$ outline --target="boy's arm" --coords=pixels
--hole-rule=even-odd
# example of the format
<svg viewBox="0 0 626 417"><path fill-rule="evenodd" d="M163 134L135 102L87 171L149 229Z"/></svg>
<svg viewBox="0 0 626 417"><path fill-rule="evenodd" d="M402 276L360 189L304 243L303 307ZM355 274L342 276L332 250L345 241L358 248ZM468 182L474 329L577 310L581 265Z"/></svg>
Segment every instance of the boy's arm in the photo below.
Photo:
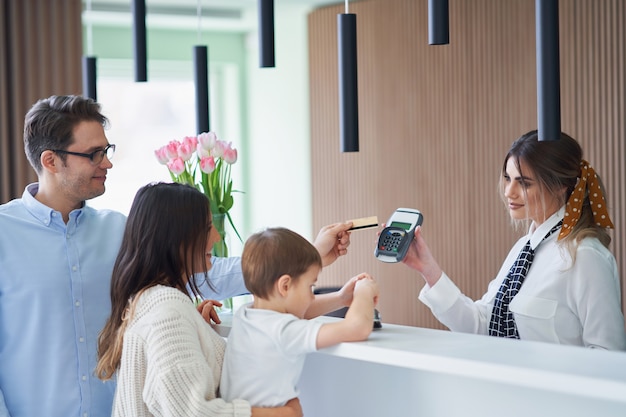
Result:
<svg viewBox="0 0 626 417"><path fill-rule="evenodd" d="M323 324L320 329L317 336L316 345L317 349L328 347L339 343L346 342L366 340L373 329L373 316L378 294L378 287L374 280L370 277L357 281L354 292L354 298L351 305L347 311L345 319L337 322Z"/></svg>
<svg viewBox="0 0 626 417"><path fill-rule="evenodd" d="M303 412L298 398L291 398L284 406L280 407L264 408L266 407L251 407L251 417L303 417Z"/></svg>
<svg viewBox="0 0 626 417"><path fill-rule="evenodd" d="M352 278L339 290L334 292L316 295L314 300L305 313L304 318L307 319L311 319L330 312L349 306L352 302L355 285L358 280L368 277L370 276L368 274L362 273Z"/></svg>

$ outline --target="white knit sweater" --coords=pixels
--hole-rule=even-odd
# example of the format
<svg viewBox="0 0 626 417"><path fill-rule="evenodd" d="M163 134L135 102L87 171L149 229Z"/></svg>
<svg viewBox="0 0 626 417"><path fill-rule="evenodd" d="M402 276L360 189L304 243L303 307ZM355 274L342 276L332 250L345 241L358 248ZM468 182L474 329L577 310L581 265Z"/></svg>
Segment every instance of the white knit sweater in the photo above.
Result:
<svg viewBox="0 0 626 417"><path fill-rule="evenodd" d="M250 416L252 411L248 402L238 399L229 404L217 397L225 346L225 342L204 320L196 310L190 298L179 290L164 286L156 286L144 292L138 300L134 316L124 334L123 349L114 403L113 417L122 416L134 417L165 416L177 417L188 416Z"/></svg>

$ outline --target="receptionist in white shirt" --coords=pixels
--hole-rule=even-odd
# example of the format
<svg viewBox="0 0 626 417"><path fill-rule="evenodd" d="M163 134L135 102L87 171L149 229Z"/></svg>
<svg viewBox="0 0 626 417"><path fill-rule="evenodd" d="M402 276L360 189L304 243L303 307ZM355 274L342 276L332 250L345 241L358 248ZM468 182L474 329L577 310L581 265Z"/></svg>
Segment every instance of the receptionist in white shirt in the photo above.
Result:
<svg viewBox="0 0 626 417"><path fill-rule="evenodd" d="M515 244L481 299L475 301L465 296L444 272L432 255L419 228L403 263L421 273L426 282L418 298L428 306L439 321L453 331L614 350L626 350L626 334L620 296L620 282L615 258L608 248L611 239L606 229L613 227L607 211L602 183L589 163L583 159L581 146L573 138L563 133L557 141L539 141L536 130L525 134L513 143L504 160L501 176L501 195L515 225L528 227L528 233ZM527 244L534 256L524 265L518 256ZM518 267L516 272L510 271L516 261Z"/></svg>

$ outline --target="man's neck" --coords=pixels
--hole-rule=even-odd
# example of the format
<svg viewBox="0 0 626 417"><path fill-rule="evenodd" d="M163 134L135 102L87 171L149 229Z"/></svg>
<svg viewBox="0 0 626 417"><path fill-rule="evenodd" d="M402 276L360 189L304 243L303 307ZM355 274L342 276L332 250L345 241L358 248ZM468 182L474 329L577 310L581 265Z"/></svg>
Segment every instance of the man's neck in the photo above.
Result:
<svg viewBox="0 0 626 417"><path fill-rule="evenodd" d="M64 223L69 222L69 215L71 211L83 207L85 202L78 202L69 201L59 192L51 192L40 183L38 191L34 196L35 199L48 207L61 213Z"/></svg>

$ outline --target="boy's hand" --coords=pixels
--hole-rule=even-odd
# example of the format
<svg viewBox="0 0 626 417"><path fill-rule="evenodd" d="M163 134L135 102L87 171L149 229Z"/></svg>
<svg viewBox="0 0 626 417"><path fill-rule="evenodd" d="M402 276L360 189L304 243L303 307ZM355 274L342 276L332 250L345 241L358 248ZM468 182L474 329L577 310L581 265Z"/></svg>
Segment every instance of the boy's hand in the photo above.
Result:
<svg viewBox="0 0 626 417"><path fill-rule="evenodd" d="M211 320L216 324L220 324L221 321L214 307L221 307L222 303L218 301L214 300L203 300L196 308L201 315L208 324L211 324Z"/></svg>
<svg viewBox="0 0 626 417"><path fill-rule="evenodd" d="M345 307L350 306L352 302L353 298L353 294L355 287L357 281L364 278L368 277L369 275L365 273L363 273L351 278L346 282L338 292L340 300Z"/></svg>
<svg viewBox="0 0 626 417"><path fill-rule="evenodd" d="M378 285L374 279L368 274L361 274L355 284L354 293L359 294L365 293L366 294L373 299L374 305L377 305L379 294L379 289Z"/></svg>

